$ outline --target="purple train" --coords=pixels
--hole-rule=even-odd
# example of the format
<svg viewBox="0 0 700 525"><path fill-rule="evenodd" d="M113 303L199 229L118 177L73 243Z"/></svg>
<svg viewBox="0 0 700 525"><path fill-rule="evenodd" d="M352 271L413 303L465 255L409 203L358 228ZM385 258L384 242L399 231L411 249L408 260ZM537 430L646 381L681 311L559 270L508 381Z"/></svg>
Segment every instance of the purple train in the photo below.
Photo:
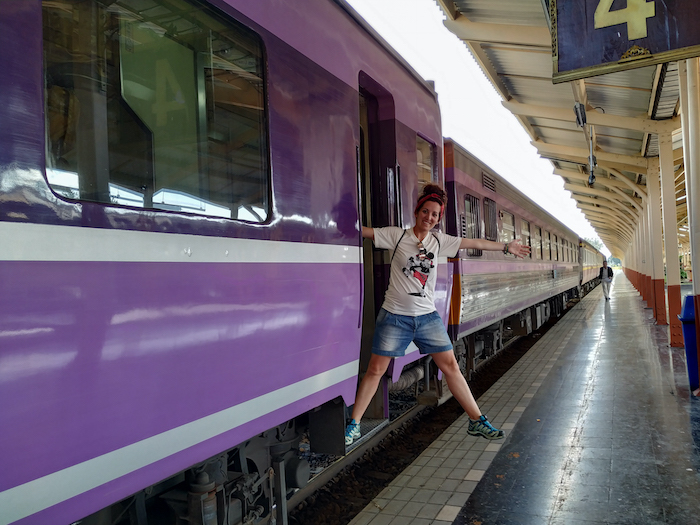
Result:
<svg viewBox="0 0 700 525"><path fill-rule="evenodd" d="M495 252L483 252L479 250L461 250L459 258L453 261L453 284L449 330L458 356L462 355L465 371L469 372L503 348L504 335L525 335L540 327L553 315L558 317L564 311L569 300L586 293L597 284L598 271L602 258L598 250L542 209L503 178L451 140L445 138L445 179L450 198L447 215L447 228L450 233L469 238L482 238L505 243L517 238L532 249L529 257L521 259Z"/></svg>
<svg viewBox="0 0 700 525"><path fill-rule="evenodd" d="M173 523L264 523L283 516L286 495L309 480L309 465L296 454L302 432L308 431L314 451L342 454L346 407L353 403L358 375L367 360L376 311L388 279L387 255L361 240L359 225L412 225L412 204L425 182L446 183L457 205L443 227L472 236L493 224L478 217L470 224L463 193L476 184L467 168L444 175L440 112L434 91L341 0L276 3L222 0L3 0L0 10L0 498L0 524L161 523L152 516L173 515ZM519 296L516 311L496 311L509 304L500 299L485 312L469 310L493 290L467 286L475 253L441 266L437 305L447 324L449 317L457 351L473 352L465 372L496 349L494 325L525 318L544 304L557 304L586 284L576 236L503 183L489 198L512 213L557 232L572 259L495 264L489 272L515 281L535 263L541 275ZM421 358L417 351L394 363L373 406L374 417L387 417L387 388ZM557 286L534 286L552 276Z"/></svg>

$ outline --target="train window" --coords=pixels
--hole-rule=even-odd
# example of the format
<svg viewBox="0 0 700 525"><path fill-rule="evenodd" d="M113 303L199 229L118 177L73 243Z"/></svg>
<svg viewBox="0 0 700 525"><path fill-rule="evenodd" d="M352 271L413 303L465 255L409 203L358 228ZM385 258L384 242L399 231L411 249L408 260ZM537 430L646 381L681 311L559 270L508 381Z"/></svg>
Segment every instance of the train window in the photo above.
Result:
<svg viewBox="0 0 700 525"><path fill-rule="evenodd" d="M269 173L264 87L264 62L262 42L256 34L200 5L186 0L121 0L113 1L81 0L47 1L43 1L47 152L47 178L54 192L69 198L142 208L177 211L256 222L267 221L269 206Z"/></svg>
<svg viewBox="0 0 700 525"><path fill-rule="evenodd" d="M544 243L544 252L543 259L546 260L550 260L551 258L551 237L550 232L546 231L545 230L543 245Z"/></svg>
<svg viewBox="0 0 700 525"><path fill-rule="evenodd" d="M515 239L515 220L513 214L509 213L510 212L501 211L501 220L502 226L500 238L500 242L508 243Z"/></svg>
<svg viewBox="0 0 700 525"><path fill-rule="evenodd" d="M553 234L552 237L551 246L551 250L552 260L558 261L559 259L559 249L558 238L557 236Z"/></svg>
<svg viewBox="0 0 700 525"><path fill-rule="evenodd" d="M484 236L487 240L494 241L498 239L497 210L496 203L492 199L484 198Z"/></svg>
<svg viewBox="0 0 700 525"><path fill-rule="evenodd" d="M463 237L473 239L477 239L481 238L481 229L480 206L479 199L471 195L467 194L465 197L465 226L463 230ZM470 256L482 256L483 252L479 249L468 249L466 253Z"/></svg>
<svg viewBox="0 0 700 525"><path fill-rule="evenodd" d="M416 136L417 168L419 191L427 184L432 182L434 177L434 168L435 164L434 160L435 152L435 146L419 136Z"/></svg>
<svg viewBox="0 0 700 525"><path fill-rule="evenodd" d="M528 221L522 220L521 225L521 243L526 246L532 247L531 240L530 224ZM531 259L532 255L532 251L529 256Z"/></svg>
<svg viewBox="0 0 700 525"><path fill-rule="evenodd" d="M540 227L536 226L534 229L534 250L536 259L541 260L542 258L542 231Z"/></svg>

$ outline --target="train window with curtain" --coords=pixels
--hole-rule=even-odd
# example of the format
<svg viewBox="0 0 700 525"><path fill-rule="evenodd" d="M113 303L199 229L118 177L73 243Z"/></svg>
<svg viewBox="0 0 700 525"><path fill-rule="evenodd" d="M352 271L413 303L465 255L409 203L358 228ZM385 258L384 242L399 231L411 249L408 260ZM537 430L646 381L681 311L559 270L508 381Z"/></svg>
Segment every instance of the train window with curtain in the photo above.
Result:
<svg viewBox="0 0 700 525"><path fill-rule="evenodd" d="M480 205L480 199L468 194L465 197L465 221L462 236L466 238L475 239L481 238L481 228ZM468 256L482 256L483 252L479 249L468 249L467 252Z"/></svg>
<svg viewBox="0 0 700 525"><path fill-rule="evenodd" d="M543 241L544 254L543 257L544 260L551 260L551 235L549 231L545 231Z"/></svg>
<svg viewBox="0 0 700 525"><path fill-rule="evenodd" d="M419 192L420 193L425 185L432 182L434 178L434 168L435 164L434 160L435 152L435 146L419 136L416 137L417 168Z"/></svg>
<svg viewBox="0 0 700 525"><path fill-rule="evenodd" d="M568 260L568 252L567 241L563 238L561 242L562 248L561 247L562 255L562 261L567 262Z"/></svg>
<svg viewBox="0 0 700 525"><path fill-rule="evenodd" d="M497 209L496 202L488 198L484 198L484 235L487 240L494 241L498 241Z"/></svg>
<svg viewBox="0 0 700 525"><path fill-rule="evenodd" d="M270 182L268 156L263 45L259 35L195 2L187 0L109 0L43 1L43 34L47 140L46 167L48 182L56 193L68 198L132 207L183 212L262 223L268 219Z"/></svg>
<svg viewBox="0 0 700 525"><path fill-rule="evenodd" d="M552 237L551 244L551 248L552 260L558 261L559 259L559 246L558 239L557 235L553 234Z"/></svg>
<svg viewBox="0 0 700 525"><path fill-rule="evenodd" d="M530 222L523 220L521 222L521 241L522 245L530 247L532 246L531 241ZM532 259L532 250L528 256Z"/></svg>
<svg viewBox="0 0 700 525"><path fill-rule="evenodd" d="M510 213L505 211L501 211L501 229L500 242L508 243L515 239L515 220L514 215Z"/></svg>
<svg viewBox="0 0 700 525"><path fill-rule="evenodd" d="M535 258L541 261L542 257L542 245L543 241L542 236L542 230L539 226L535 226L534 231L534 246Z"/></svg>

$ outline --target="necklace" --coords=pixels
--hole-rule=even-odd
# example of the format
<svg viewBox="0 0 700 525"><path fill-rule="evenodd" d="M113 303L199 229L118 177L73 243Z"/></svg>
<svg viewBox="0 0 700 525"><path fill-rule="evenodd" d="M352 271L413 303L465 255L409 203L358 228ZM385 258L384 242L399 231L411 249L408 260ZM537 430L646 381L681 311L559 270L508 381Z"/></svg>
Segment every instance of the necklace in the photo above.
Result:
<svg viewBox="0 0 700 525"><path fill-rule="evenodd" d="M424 235L423 234L423 238L420 237L416 231L415 226L412 229L414 236L420 241L424 240L427 235L428 234Z"/></svg>

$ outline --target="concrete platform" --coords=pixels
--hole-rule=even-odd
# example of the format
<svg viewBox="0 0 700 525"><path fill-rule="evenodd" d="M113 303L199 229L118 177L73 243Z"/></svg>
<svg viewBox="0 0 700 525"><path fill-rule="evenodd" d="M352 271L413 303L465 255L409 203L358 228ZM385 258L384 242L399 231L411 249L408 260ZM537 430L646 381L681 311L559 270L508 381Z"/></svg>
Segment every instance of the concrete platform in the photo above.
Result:
<svg viewBox="0 0 700 525"><path fill-rule="evenodd" d="M685 364L685 350L668 347L667 327L656 326L650 311L622 272L616 272L610 301L604 301L600 287L592 292L559 321L515 366L477 401L494 425L508 433L505 441L491 442L466 435L467 416L460 418L384 491L352 521L350 525L498 525L502 524L555 525L625 524L643 525L667 523L681 525L700 524L700 400L690 395Z"/></svg>

